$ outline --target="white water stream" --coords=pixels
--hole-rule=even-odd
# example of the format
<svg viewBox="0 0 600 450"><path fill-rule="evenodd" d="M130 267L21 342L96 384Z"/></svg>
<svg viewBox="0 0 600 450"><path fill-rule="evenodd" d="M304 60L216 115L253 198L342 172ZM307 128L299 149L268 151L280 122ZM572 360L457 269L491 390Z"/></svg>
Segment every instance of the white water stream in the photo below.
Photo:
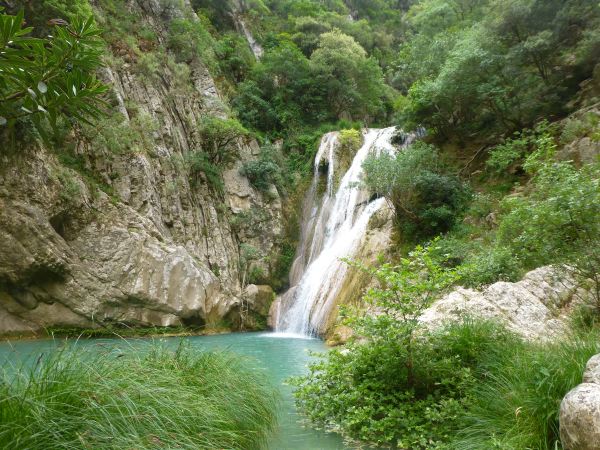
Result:
<svg viewBox="0 0 600 450"><path fill-rule="evenodd" d="M353 258L367 230L369 220L384 204L384 199L379 198L369 202L368 193L359 186L362 174L362 164L370 154L395 151L391 141L395 127L383 129L370 129L364 132L364 143L354 157L350 167L339 182L339 187L335 190L336 170L336 153L339 149L339 134L334 132L324 135L314 162L314 174L311 187L305 200L300 243L290 276L291 288L282 296L276 314L276 331L288 335L308 336L318 334L325 325L348 270L347 265L340 258ZM318 193L321 171L325 163L327 167L326 188L320 199Z"/></svg>

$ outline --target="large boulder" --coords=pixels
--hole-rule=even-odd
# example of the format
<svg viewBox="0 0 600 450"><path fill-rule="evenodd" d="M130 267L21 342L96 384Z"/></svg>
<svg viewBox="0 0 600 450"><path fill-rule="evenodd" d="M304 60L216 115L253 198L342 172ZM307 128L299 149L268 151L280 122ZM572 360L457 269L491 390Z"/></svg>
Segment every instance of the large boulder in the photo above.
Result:
<svg viewBox="0 0 600 450"><path fill-rule="evenodd" d="M593 356L588 362L583 377L584 382L573 389L562 400L560 408L560 436L564 450L600 450L600 354Z"/></svg>
<svg viewBox="0 0 600 450"><path fill-rule="evenodd" d="M573 299L582 295L576 282L563 271L547 266L528 272L520 282L497 282L482 290L467 289L460 287L436 302L424 312L420 319L429 329L440 328L446 321L459 319L466 315L486 319L500 320L511 330L528 339L538 339L547 340L564 332L567 328L566 312Z"/></svg>

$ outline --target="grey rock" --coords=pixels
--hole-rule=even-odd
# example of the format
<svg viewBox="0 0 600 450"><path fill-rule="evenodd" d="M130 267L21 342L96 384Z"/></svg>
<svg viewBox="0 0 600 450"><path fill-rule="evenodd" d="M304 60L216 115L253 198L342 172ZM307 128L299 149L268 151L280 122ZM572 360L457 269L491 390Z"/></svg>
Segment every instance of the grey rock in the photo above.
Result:
<svg viewBox="0 0 600 450"><path fill-rule="evenodd" d="M583 376L583 383L595 383L600 385L600 354L597 354L588 360Z"/></svg>
<svg viewBox="0 0 600 450"><path fill-rule="evenodd" d="M560 434L562 445L565 450L600 450L600 385L593 383L582 383L570 391L563 399L560 406Z"/></svg>
<svg viewBox="0 0 600 450"><path fill-rule="evenodd" d="M89 183L85 175L61 165L53 153L40 146L22 149L18 159L0 156L0 327L0 333L35 331L49 325L94 326L98 323L119 321L142 325L168 325L215 322L238 313L244 292L240 270L240 245L253 245L263 256L276 254L275 246L283 231L280 198L272 193L267 198L253 188L239 170L245 161L256 158L257 142L238 141L240 159L224 172L225 195L216 192L201 180L192 184L185 161L187 155L202 148L196 131L203 116L211 114L225 117L230 113L207 69L199 60L190 65L190 81L183 89L167 66L161 69L160 79L142 78L129 63L105 69L99 74L113 89L119 111L127 124L142 117L155 124L145 132L143 144L125 151L94 147L79 141L75 150L84 162L86 172L98 174L97 183ZM166 42L170 18L183 16L175 2L166 8L157 0L139 0L127 3L156 34L159 42ZM239 234L231 227L231 218L252 210L264 211L260 228L249 227ZM256 307L263 312L262 296Z"/></svg>
<svg viewBox="0 0 600 450"><path fill-rule="evenodd" d="M498 319L505 323L510 329L528 339L539 339L546 340L565 332L567 328L566 308L577 292L578 286L565 272L548 266L529 272L520 282L497 282L481 291L459 287L436 302L422 314L420 321L430 328L438 328L448 321L459 319L466 315L487 319Z"/></svg>

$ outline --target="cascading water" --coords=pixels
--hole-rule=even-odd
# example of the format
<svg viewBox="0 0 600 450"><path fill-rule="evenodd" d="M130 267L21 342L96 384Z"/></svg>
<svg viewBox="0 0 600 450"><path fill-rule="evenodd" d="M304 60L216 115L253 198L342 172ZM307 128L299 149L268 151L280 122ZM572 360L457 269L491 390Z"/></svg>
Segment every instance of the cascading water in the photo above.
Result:
<svg viewBox="0 0 600 450"><path fill-rule="evenodd" d="M326 321L344 280L348 267L340 258L353 258L367 229L369 220L384 204L385 200L380 198L369 202L368 192L360 188L363 161L372 153L395 151L391 141L395 127L383 129L369 129L364 134L364 143L355 155L350 167L339 182L339 186L336 190L336 151L339 147L339 133L328 133L323 137L314 163L314 177L304 205L300 244L290 275L291 288L282 296L276 312L276 331L280 333L307 336L319 333ZM319 200L318 194L321 168L327 167L327 187Z"/></svg>

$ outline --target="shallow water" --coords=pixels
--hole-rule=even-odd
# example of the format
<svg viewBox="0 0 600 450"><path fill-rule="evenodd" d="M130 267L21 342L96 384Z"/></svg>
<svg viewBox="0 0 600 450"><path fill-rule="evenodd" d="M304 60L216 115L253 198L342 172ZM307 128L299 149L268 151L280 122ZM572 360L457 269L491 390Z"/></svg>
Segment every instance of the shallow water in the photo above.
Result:
<svg viewBox="0 0 600 450"><path fill-rule="evenodd" d="M293 336L282 336L272 333L233 333L213 336L199 336L180 338L163 338L170 345L176 346L181 339L188 341L195 347L205 349L224 349L253 358L259 366L265 369L273 382L279 386L282 398L278 430L271 440L268 448L272 450L332 450L353 448L344 444L340 436L334 433L328 433L303 426L299 415L294 406L292 388L283 382L289 377L304 374L307 370L307 365L313 357L308 353L326 351L326 347L321 340L301 338ZM60 345L62 341L42 340L0 342L0 365L7 363L15 363L27 359L35 360L40 353L50 351ZM125 350L131 346L119 339L80 340L78 346L105 348L114 345ZM144 340L133 340L137 342Z"/></svg>

